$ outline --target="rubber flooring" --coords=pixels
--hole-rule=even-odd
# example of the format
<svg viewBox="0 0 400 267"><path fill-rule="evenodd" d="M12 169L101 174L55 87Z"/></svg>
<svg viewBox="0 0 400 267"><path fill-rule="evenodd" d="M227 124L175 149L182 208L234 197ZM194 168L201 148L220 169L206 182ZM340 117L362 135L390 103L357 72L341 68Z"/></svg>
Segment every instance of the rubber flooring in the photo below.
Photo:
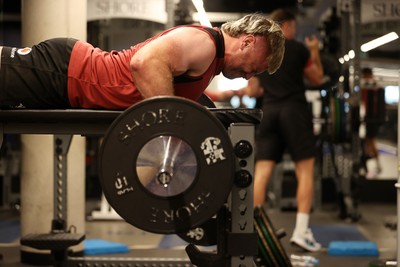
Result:
<svg viewBox="0 0 400 267"><path fill-rule="evenodd" d="M319 264L314 266L331 267L335 266L367 267L373 261L378 259L391 260L396 259L397 251L397 231L388 227L386 223L396 221L397 208L395 203L366 203L360 206L359 211L362 216L357 222L339 219L337 209L332 206L324 206L320 209L313 212L311 216L311 226L339 226L356 228L365 239L376 243L379 250L379 256L375 257L365 256L328 256L327 247L316 253L306 252L291 245L289 239L294 226L295 212L275 210L268 210L268 215L275 229L283 229L288 235L279 240L287 255L312 256L318 260ZM156 260L161 261L172 258L189 261L184 248L188 244L173 235L167 236L146 232L136 228L121 220L110 220L106 221L88 220L86 224L86 239L99 239L124 244L129 247L129 252L119 254L101 255L101 257L121 257L158 259ZM20 262L20 253L19 238L14 241L6 243L0 243L0 267L24 266ZM4 212L0 212L0 220L11 218L18 218L18 214L14 212ZM211 253L216 247L199 247Z"/></svg>

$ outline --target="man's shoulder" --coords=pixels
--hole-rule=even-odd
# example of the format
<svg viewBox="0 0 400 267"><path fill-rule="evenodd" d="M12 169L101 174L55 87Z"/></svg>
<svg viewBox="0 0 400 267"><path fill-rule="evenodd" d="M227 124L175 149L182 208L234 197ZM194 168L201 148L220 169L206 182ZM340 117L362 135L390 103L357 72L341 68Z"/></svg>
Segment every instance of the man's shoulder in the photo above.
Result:
<svg viewBox="0 0 400 267"><path fill-rule="evenodd" d="M188 24L186 25L179 25L174 27L169 30L173 31L176 30L193 31L209 31L211 28L211 30L214 29L206 26L194 24Z"/></svg>
<svg viewBox="0 0 400 267"><path fill-rule="evenodd" d="M181 25L183 26L178 26L173 28L169 31L166 33L171 33L178 37L184 37L186 41L193 42L197 42L202 44L203 45L207 42L213 40L215 41L218 37L219 34L218 31L212 28L204 26L198 25Z"/></svg>

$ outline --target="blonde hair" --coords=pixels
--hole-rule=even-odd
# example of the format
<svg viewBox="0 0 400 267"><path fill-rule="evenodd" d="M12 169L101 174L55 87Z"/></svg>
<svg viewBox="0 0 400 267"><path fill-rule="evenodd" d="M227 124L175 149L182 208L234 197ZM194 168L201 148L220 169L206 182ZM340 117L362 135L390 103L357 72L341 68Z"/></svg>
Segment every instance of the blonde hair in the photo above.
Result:
<svg viewBox="0 0 400 267"><path fill-rule="evenodd" d="M230 36L234 37L238 37L241 35L246 34L263 35L267 43L267 51L269 51L267 59L269 61L267 70L269 74L274 73L281 65L285 49L285 38L280 27L277 23L263 15L258 13L252 13L254 14L249 14L238 20L224 23L221 27L222 31Z"/></svg>

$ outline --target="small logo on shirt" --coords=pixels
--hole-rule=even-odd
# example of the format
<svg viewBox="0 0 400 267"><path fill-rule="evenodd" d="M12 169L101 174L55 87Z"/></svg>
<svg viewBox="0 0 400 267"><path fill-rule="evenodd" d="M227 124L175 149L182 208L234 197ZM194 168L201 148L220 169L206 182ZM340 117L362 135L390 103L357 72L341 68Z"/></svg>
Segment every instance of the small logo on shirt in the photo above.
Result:
<svg viewBox="0 0 400 267"><path fill-rule="evenodd" d="M26 55L30 53L32 49L28 47L24 47L26 48L21 48L17 50L17 53L21 55Z"/></svg>

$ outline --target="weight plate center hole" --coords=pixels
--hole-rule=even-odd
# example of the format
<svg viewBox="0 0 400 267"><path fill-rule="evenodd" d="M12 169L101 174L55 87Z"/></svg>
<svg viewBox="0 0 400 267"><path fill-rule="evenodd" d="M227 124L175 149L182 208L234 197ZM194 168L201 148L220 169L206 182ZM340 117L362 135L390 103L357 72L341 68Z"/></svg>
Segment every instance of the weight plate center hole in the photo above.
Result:
<svg viewBox="0 0 400 267"><path fill-rule="evenodd" d="M197 174L198 168L197 160L194 152L191 146L183 140L175 136L165 135L160 135L148 141L140 150L136 163L136 168L137 176L140 182L147 191L157 196L164 197L172 197L183 193L192 185L195 180Z"/></svg>

